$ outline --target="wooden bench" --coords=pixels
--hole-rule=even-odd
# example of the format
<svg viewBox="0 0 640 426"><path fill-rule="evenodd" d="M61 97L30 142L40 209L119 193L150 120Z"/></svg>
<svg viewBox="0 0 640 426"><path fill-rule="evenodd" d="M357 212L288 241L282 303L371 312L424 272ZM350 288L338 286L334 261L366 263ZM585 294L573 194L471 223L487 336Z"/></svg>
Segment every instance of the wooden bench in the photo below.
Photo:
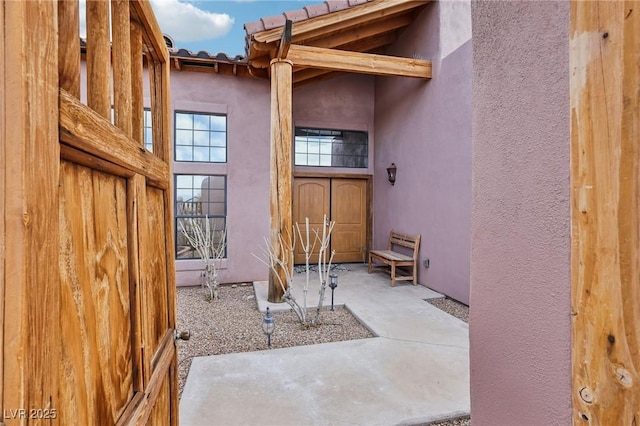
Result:
<svg viewBox="0 0 640 426"><path fill-rule="evenodd" d="M389 239L388 250L373 250L369 252L368 267L368 272L371 273L374 267L374 261L390 266L391 282L391 286L395 286L395 282L401 280L411 280L415 286L417 283L417 268L419 251L420 235L412 236L396 232L392 230ZM396 275L396 267L405 266L412 267L412 275ZM412 256L407 255L393 251L394 246L401 246L412 250Z"/></svg>

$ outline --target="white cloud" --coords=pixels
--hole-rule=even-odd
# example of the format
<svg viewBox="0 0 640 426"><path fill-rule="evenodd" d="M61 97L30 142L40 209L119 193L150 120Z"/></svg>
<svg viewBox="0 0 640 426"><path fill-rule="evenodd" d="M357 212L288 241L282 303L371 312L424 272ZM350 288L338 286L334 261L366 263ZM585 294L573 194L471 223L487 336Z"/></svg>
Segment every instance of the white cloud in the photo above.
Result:
<svg viewBox="0 0 640 426"><path fill-rule="evenodd" d="M191 42L205 40L224 36L230 31L234 23L234 19L227 14L214 13L203 10L190 3L177 0L150 0L154 13L162 31L170 36L176 41ZM80 37L86 37L86 0L80 0Z"/></svg>
<svg viewBox="0 0 640 426"><path fill-rule="evenodd" d="M192 4L179 1L180 0L151 0L151 4L162 31L171 36L175 41L191 42L205 40L220 37L226 35L230 30L235 20L227 14L223 14L210 12L200 9Z"/></svg>

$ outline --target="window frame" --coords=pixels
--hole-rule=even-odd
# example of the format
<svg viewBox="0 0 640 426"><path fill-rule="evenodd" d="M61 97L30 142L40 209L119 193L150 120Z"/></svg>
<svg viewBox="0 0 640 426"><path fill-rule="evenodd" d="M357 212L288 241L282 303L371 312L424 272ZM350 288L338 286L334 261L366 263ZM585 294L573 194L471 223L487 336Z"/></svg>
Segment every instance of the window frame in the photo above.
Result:
<svg viewBox="0 0 640 426"><path fill-rule="evenodd" d="M368 130L356 129L349 129L329 128L325 126L315 126L295 125L293 133L293 164L295 167L328 168L338 168L348 170L368 170L370 166L370 136ZM346 133L361 134L366 137L364 145L365 150L364 154L358 155L338 154L334 154L333 149L327 154L322 154L320 144L318 152L310 155L318 155L318 164L309 164L309 155L308 147L310 142L307 140L303 142L307 144L307 152L297 152L296 148L298 143L297 138L309 138L309 136L298 136L297 133L299 130L318 131L320 136L332 136L330 135L321 135L320 132L338 132L342 134ZM343 157L356 157L365 163L361 166L356 166L334 165L334 159ZM305 155L307 160L306 164L297 164L297 156L298 154ZM330 159L331 164L327 165L323 165L321 160L323 155ZM341 140L345 139L341 135Z"/></svg>
<svg viewBox="0 0 640 426"><path fill-rule="evenodd" d="M213 174L191 173L174 173L174 220L175 234L174 251L176 261L187 261L200 260L200 257L195 252L194 257L178 257L179 237L182 232L179 227L179 220L186 218L198 218L203 219L207 216L209 220L222 218L224 221L224 226L227 227L228 219L228 176L225 174ZM219 177L224 179L223 189L224 195L224 209L223 214L210 215L204 214L199 214L187 215L178 213L178 176L202 176L206 178L209 177ZM227 258L227 247L225 247L225 252L223 258ZM194 188L192 185L192 191Z"/></svg>
<svg viewBox="0 0 640 426"><path fill-rule="evenodd" d="M227 113L198 111L187 108L185 109L175 109L173 112L173 148L174 162L179 163L192 163L215 164L227 164L229 151L229 122ZM177 114L187 114L211 117L211 116L224 117L225 121L224 132L215 130L211 130L210 126L206 131L209 135L209 145L195 145L195 136L192 136L192 145L178 144L178 130L190 130L192 133L196 131L202 131L196 129L193 121L191 129L178 129ZM209 160L205 161L194 159L194 147L206 147L208 150L208 156ZM224 161L211 161L211 148L224 148ZM191 147L192 151L190 160L178 159L178 146L185 147ZM224 146L211 145L211 141L210 137L211 133L224 133Z"/></svg>

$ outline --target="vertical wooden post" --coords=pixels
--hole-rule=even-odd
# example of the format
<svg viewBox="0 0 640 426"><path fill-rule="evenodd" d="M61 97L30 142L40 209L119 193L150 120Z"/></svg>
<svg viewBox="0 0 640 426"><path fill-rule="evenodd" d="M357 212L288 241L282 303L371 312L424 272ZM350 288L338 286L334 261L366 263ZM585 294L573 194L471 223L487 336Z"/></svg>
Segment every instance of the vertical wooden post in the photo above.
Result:
<svg viewBox="0 0 640 426"><path fill-rule="evenodd" d="M59 325L59 227L58 190L60 153L58 131L58 3L44 0L34 1L3 1L0 5L3 29L0 33L0 50L3 56L0 111L3 125L0 129L0 162L3 166L0 202L3 206L4 254L0 286L5 287L2 301L3 341L1 360L3 365L2 386L3 407L7 409L24 408L28 417L30 409L52 409L58 406L58 372L62 340ZM22 424L35 423L41 420L25 417L15 422Z"/></svg>
<svg viewBox="0 0 640 426"><path fill-rule="evenodd" d="M80 49L78 36L79 32L79 6L78 1L58 0L59 47L58 54L60 87L68 92L77 99L80 99Z"/></svg>
<svg viewBox="0 0 640 426"><path fill-rule="evenodd" d="M576 2L571 3L571 40L570 44L571 88L570 99L571 107L572 263L572 328L573 418L575 424L635 424L640 418L640 58L640 9L637 2Z"/></svg>
<svg viewBox="0 0 640 426"><path fill-rule="evenodd" d="M132 57L131 46L131 37L130 10L128 0L111 0L112 46L112 52L111 52L113 72L113 83L114 123L118 127L129 137L133 137L132 116L132 74L133 70L131 62Z"/></svg>
<svg viewBox="0 0 640 426"><path fill-rule="evenodd" d="M270 222L271 226L270 235L271 241L279 258L289 261L291 254L286 245L290 247L293 236L292 221L292 159L291 155L292 135L292 65L291 61L274 59L271 63L271 154L270 177ZM282 301L283 292L272 270L269 280L268 301L273 303ZM281 270L277 272L282 282L286 284L285 273ZM280 248L279 236L280 234L285 242L284 249Z"/></svg>
<svg viewBox="0 0 640 426"><path fill-rule="evenodd" d="M88 106L109 121L111 113L111 76L110 61L104 59L112 57L109 36L109 0L87 1L86 6L87 48L87 98Z"/></svg>

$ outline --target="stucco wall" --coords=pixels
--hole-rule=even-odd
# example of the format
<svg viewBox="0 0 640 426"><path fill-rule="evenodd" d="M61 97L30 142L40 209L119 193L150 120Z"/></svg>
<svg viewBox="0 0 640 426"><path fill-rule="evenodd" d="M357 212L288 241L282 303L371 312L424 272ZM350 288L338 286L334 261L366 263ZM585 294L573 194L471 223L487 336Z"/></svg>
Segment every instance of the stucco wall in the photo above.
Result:
<svg viewBox="0 0 640 426"><path fill-rule="evenodd" d="M210 164L173 162L173 172L189 174L221 174L227 176L227 217L228 235L227 258L223 262L219 280L223 282L238 282L265 279L267 275L264 265L252 256L252 252L259 253L259 244L263 242L263 237L269 234L269 179L270 89L267 81L229 76L219 76L202 73L173 71L171 75L171 101L172 111L181 110L227 114L227 141L228 151L226 164ZM199 284L199 274L203 266L199 259L176 261L177 285L190 285Z"/></svg>
<svg viewBox="0 0 640 426"><path fill-rule="evenodd" d="M270 85L269 81L199 73L174 71L171 75L171 94L172 116L174 109L227 114L228 160L226 164L201 164L173 162L174 173L199 174L227 174L227 209L228 239L227 258L223 261L219 280L224 283L267 279L268 269L250 254L260 254L260 248L269 232ZM345 76L295 90L293 94L293 119L295 125L369 131L371 139L373 135L374 88L372 76ZM177 260L176 267L177 285L197 285L200 279L201 261L197 260ZM321 172L344 171L339 169L321 168ZM319 170L315 168L302 167L294 170L299 171ZM370 169L356 169L356 173L368 173Z"/></svg>
<svg viewBox="0 0 640 426"><path fill-rule="evenodd" d="M471 387L471 411L473 425L571 425L570 314L569 85L569 34L570 14L568 2L533 2L479 1L472 4L474 61L473 108L473 190L470 329Z"/></svg>
<svg viewBox="0 0 640 426"><path fill-rule="evenodd" d="M375 110L374 245L377 249L386 246L390 229L412 234L421 234L419 282L465 303L469 303L469 272L471 196L471 32L470 3L461 1L431 2L388 52L400 56L430 59L433 65L433 79L429 81L396 77L376 77ZM398 167L396 186L388 184L386 169L393 162ZM430 268L425 268L421 263L427 256L430 260Z"/></svg>
<svg viewBox="0 0 640 426"><path fill-rule="evenodd" d="M374 77L365 75L348 74L340 77L295 89L293 96L293 114L294 126L343 130L358 130L368 132L370 148L374 142L374 102L375 96ZM296 166L294 172L307 172L369 174L373 174L373 149L369 149L369 167L365 169L358 169L306 167Z"/></svg>

